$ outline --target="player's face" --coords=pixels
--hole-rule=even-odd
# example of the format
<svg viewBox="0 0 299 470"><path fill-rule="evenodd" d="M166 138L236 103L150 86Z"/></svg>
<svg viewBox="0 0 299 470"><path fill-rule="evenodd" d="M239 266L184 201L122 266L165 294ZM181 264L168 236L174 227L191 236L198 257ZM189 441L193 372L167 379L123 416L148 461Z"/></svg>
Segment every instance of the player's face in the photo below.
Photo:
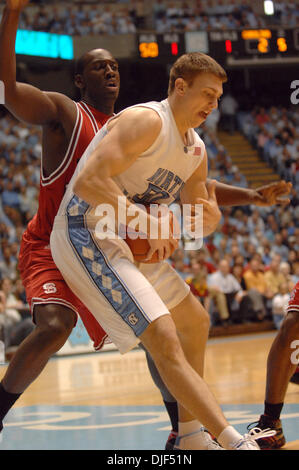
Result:
<svg viewBox="0 0 299 470"><path fill-rule="evenodd" d="M119 71L117 62L109 52L101 49L90 52L90 57L85 66L83 75L87 90L90 95L97 96L97 98L117 98L119 93L120 81Z"/></svg>
<svg viewBox="0 0 299 470"><path fill-rule="evenodd" d="M184 104L186 111L187 118L189 122L189 127L198 127L204 122L212 111L218 107L218 101L223 92L222 81L219 77L210 73L202 73L197 76L189 86L187 83L187 86L184 98Z"/></svg>

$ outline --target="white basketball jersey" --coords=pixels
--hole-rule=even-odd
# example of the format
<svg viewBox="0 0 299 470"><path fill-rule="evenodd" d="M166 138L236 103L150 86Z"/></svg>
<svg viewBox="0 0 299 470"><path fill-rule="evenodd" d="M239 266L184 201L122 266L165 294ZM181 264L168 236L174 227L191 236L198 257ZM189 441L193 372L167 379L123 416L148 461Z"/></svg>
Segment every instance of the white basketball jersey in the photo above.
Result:
<svg viewBox="0 0 299 470"><path fill-rule="evenodd" d="M161 102L151 102L139 104L134 106L151 108L158 113L162 121L162 127L159 135L151 147L141 154L133 164L121 174L117 175L114 180L128 199L133 202L147 205L152 203L165 204L169 205L177 199L184 184L199 166L203 160L205 152L205 145L193 128L188 130L187 139L187 145L185 145L178 129L167 98ZM70 203L74 197L73 186L77 176L100 141L108 132L107 123L96 135L84 153L66 191L59 210L58 215L77 215L90 213L90 209L86 203L77 200L74 204Z"/></svg>

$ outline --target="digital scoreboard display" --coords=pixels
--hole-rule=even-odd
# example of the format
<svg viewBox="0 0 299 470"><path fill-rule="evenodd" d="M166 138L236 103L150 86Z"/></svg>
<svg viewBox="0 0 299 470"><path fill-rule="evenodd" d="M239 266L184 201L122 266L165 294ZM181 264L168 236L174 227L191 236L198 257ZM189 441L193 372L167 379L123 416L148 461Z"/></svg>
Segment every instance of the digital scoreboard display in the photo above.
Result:
<svg viewBox="0 0 299 470"><path fill-rule="evenodd" d="M73 37L66 35L53 34L44 32L22 30L18 30L16 40L15 50L16 54L50 58L56 59L73 60L74 58Z"/></svg>
<svg viewBox="0 0 299 470"><path fill-rule="evenodd" d="M299 62L299 28L287 28L269 29L265 28L263 29L254 29L215 31L205 31L181 33L157 34L144 34L138 35L138 54L140 59L163 60L168 60L172 62L179 56L186 52L199 51L210 55L222 64L226 66L233 65L247 65L288 62L293 63Z"/></svg>

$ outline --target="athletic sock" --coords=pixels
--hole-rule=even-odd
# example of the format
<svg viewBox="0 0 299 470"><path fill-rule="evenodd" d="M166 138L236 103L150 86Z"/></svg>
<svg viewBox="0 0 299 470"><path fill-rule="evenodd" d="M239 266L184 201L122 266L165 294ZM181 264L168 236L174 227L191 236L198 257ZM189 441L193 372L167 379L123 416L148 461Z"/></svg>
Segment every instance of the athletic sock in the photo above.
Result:
<svg viewBox="0 0 299 470"><path fill-rule="evenodd" d="M223 430L217 438L218 443L225 449L228 450L232 449L232 445L238 441L243 437L236 429L229 425Z"/></svg>
<svg viewBox="0 0 299 470"><path fill-rule="evenodd" d="M197 431L202 427L202 424L197 420L191 420L193 421L183 422L179 422L178 424L178 428L179 436L183 436Z"/></svg>
<svg viewBox="0 0 299 470"><path fill-rule="evenodd" d="M172 431L177 432L178 432L178 409L177 402L168 402L164 401L165 406L167 410L171 422L172 430Z"/></svg>
<svg viewBox="0 0 299 470"><path fill-rule="evenodd" d="M278 420L280 417L280 416L284 403L280 403L276 404L269 403L265 401L264 404L264 414L274 420Z"/></svg>
<svg viewBox="0 0 299 470"><path fill-rule="evenodd" d="M1 423L8 412L12 407L17 400L21 395L21 392L20 394L16 394L8 392L4 389L2 382L0 382L0 423Z"/></svg>

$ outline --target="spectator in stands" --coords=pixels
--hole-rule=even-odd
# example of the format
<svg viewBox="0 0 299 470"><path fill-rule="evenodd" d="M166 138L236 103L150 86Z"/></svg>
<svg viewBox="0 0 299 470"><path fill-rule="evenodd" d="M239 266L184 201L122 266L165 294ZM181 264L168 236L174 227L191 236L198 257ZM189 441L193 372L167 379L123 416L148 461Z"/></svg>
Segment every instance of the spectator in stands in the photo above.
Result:
<svg viewBox="0 0 299 470"><path fill-rule="evenodd" d="M7 346L9 339L9 335L11 328L17 324L21 321L21 316L18 310L21 304L15 297L13 293L13 285L11 279L7 278L3 278L1 282L0 297L0 326L2 323L2 328L4 332L4 341Z"/></svg>
<svg viewBox="0 0 299 470"><path fill-rule="evenodd" d="M223 128L231 134L231 135L234 134L236 127L236 112L238 108L238 104L234 97L229 93L228 93L221 98L220 106L221 120Z"/></svg>
<svg viewBox="0 0 299 470"><path fill-rule="evenodd" d="M207 270L205 266L201 265L195 261L191 262L191 269L189 274L186 278L186 282L190 287L191 291L195 296L199 297L201 301L205 307L207 311L209 311L210 301L209 296L209 292L207 278L208 274Z"/></svg>
<svg viewBox="0 0 299 470"><path fill-rule="evenodd" d="M225 310L224 312L224 317L222 317L222 320L228 320L229 318L233 318L238 315L235 312L239 310L239 304L242 300L243 294L242 288L237 280L230 272L230 266L228 260L222 260L218 266L218 270L209 276L208 279L209 292L212 293L213 291L220 292L225 295L228 314L229 314L227 318Z"/></svg>
<svg viewBox="0 0 299 470"><path fill-rule="evenodd" d="M157 20L156 25L156 29L157 33L165 33L170 32L171 28L171 21L166 17L168 16L164 16Z"/></svg>
<svg viewBox="0 0 299 470"><path fill-rule="evenodd" d="M265 277L266 284L268 291L272 293L272 296L276 295L279 291L279 286L287 281L286 280L286 279L282 273L281 274L280 267L281 258L278 254L272 258L269 268L265 273L264 277Z"/></svg>
<svg viewBox="0 0 299 470"><path fill-rule="evenodd" d="M268 293L268 291L264 273L260 269L260 262L256 259L252 259L250 262L250 267L246 270L244 274L244 278L247 290L250 297L253 305L253 309L258 320L263 320L266 315L266 308L265 304L268 297L272 298L272 292Z"/></svg>
<svg viewBox="0 0 299 470"><path fill-rule="evenodd" d="M164 0L155 0L155 1L152 6L152 10L154 18L155 21L160 20L164 17L166 17L167 8L164 2Z"/></svg>
<svg viewBox="0 0 299 470"><path fill-rule="evenodd" d="M246 285L245 280L243 275L244 273L244 265L243 263L239 264L240 263L235 262L232 269L232 275L235 277L242 289L244 294L245 294L246 289Z"/></svg>
<svg viewBox="0 0 299 470"><path fill-rule="evenodd" d="M211 274L215 272L216 270L214 264L207 260L208 254L206 250L204 249L202 249L195 253L195 259L198 264L202 267L205 267L207 271L208 274Z"/></svg>
<svg viewBox="0 0 299 470"><path fill-rule="evenodd" d="M278 291L274 297L272 303L272 310L273 320L277 329L279 329L284 318L287 312L287 308L290 297L290 289L287 282L283 282L279 287Z"/></svg>
<svg viewBox="0 0 299 470"><path fill-rule="evenodd" d="M282 237L280 233L276 233L274 243L272 246L271 253L272 257L274 257L274 255L279 255L283 261L287 261L289 251L288 249L283 243Z"/></svg>
<svg viewBox="0 0 299 470"><path fill-rule="evenodd" d="M20 278L15 281L15 287L14 292L15 296L18 301L22 302L22 307L20 307L24 310L27 309L29 309L28 305L25 290L23 284ZM29 312L29 310L28 310L28 314Z"/></svg>
<svg viewBox="0 0 299 470"><path fill-rule="evenodd" d="M285 280L286 283L287 281L288 286L291 291L296 283L296 278L295 276L291 274L291 267L289 263L287 262L281 262L279 268L280 273L284 276Z"/></svg>
<svg viewBox="0 0 299 470"><path fill-rule="evenodd" d="M209 131L210 131L213 136L215 137L217 132L218 125L220 118L220 112L218 108L217 109L213 109L213 110L209 116L207 118L205 122L205 128Z"/></svg>
<svg viewBox="0 0 299 470"><path fill-rule="evenodd" d="M17 268L16 270L17 263L16 259L12 256L10 246L5 246L7 247L2 248L2 259L0 262L0 273L1 279L8 278L12 280L16 279L17 273Z"/></svg>

